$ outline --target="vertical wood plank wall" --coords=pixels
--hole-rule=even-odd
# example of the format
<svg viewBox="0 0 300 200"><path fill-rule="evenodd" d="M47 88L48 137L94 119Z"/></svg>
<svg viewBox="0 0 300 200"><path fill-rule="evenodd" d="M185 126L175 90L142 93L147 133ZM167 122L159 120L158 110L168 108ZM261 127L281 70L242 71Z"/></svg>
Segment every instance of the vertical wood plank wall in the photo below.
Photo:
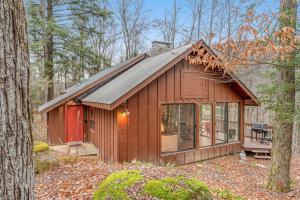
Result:
<svg viewBox="0 0 300 200"><path fill-rule="evenodd" d="M65 142L65 106L63 105L52 110L47 113L47 128L48 140L49 144L53 145L56 144L61 144Z"/></svg>
<svg viewBox="0 0 300 200"><path fill-rule="evenodd" d="M180 164L198 161L220 156L241 150L241 143L226 144L200 149L191 150L187 152L182 152L161 156L160 151L160 103L175 102L181 103L186 102L196 103L207 102L212 102L214 106L216 102L241 102L240 116L241 126L240 128L241 142L243 137L243 108L242 99L231 87L229 83L222 83L207 78L202 80L201 89L201 98L189 97L182 98L182 71L187 72L190 70L197 73L201 76L205 77L203 74L203 69L199 69L199 66L190 66L186 61L181 61L130 98L125 104L117 108L118 128L119 139L118 143L119 149L119 162L138 160L155 163L164 162L175 162ZM130 113L127 117L121 114L126 106ZM190 91L184 91L185 96ZM191 91L192 94L198 94L192 91ZM195 90L195 85L191 88Z"/></svg>
<svg viewBox="0 0 300 200"><path fill-rule="evenodd" d="M116 127L117 125L117 121L115 111L110 111L102 109L94 108L95 122L95 128L94 132L89 131L89 141L95 145L98 149L99 151L99 155L102 161L109 163L116 162L118 161L118 135Z"/></svg>

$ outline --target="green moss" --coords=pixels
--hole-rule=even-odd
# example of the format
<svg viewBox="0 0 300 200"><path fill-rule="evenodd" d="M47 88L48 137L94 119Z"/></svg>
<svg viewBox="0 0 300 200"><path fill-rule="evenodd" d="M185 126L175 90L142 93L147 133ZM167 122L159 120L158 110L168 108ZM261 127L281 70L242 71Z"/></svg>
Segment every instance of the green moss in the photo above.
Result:
<svg viewBox="0 0 300 200"><path fill-rule="evenodd" d="M183 199L181 200L195 199L208 200L212 199L212 196L207 186L201 182L195 179L189 179L182 177L178 177L176 178L166 178L158 180L151 180L147 181L144 187L144 192L149 195L160 199L168 200Z"/></svg>
<svg viewBox="0 0 300 200"><path fill-rule="evenodd" d="M34 158L34 166L35 174L39 174L49 170L53 169L58 166L59 166L59 162L56 160L50 160L52 161L45 160L41 160L36 158L35 160Z"/></svg>
<svg viewBox="0 0 300 200"><path fill-rule="evenodd" d="M192 178L190 179L185 179L185 182L188 186L196 195L196 197L203 197L199 199L212 199L212 197L209 189L204 183Z"/></svg>
<svg viewBox="0 0 300 200"><path fill-rule="evenodd" d="M43 152L49 150L49 147L47 143L40 141L38 141L34 143L33 152L36 153Z"/></svg>
<svg viewBox="0 0 300 200"><path fill-rule="evenodd" d="M235 195L230 191L226 189L225 190L215 189L213 190L212 190L219 198L229 200L244 200L246 199L240 196L236 195Z"/></svg>
<svg viewBox="0 0 300 200"><path fill-rule="evenodd" d="M107 199L116 200L121 199L123 200L130 199L127 195L125 190L129 187L142 180L143 178L140 171L134 170L124 170L114 173L109 176L103 181L101 183L96 191L95 190L94 196L94 200L103 200Z"/></svg>

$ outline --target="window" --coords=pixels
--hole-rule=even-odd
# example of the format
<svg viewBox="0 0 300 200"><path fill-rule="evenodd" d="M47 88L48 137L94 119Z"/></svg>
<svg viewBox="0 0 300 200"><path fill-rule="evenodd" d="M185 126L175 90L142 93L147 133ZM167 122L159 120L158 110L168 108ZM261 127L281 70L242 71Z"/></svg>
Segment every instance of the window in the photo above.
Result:
<svg viewBox="0 0 300 200"><path fill-rule="evenodd" d="M239 104L237 103L228 103L228 142L234 142L239 141Z"/></svg>
<svg viewBox="0 0 300 200"><path fill-rule="evenodd" d="M195 111L194 104L169 104L161 106L161 122L160 126L161 132L161 153L167 153L185 150L191 149L195 148Z"/></svg>
<svg viewBox="0 0 300 200"><path fill-rule="evenodd" d="M90 118L89 122L90 130L94 131L95 129L95 121L94 108L90 108L89 110L90 112L89 113L90 115L89 120Z"/></svg>
<svg viewBox="0 0 300 200"><path fill-rule="evenodd" d="M199 126L200 124L200 128L199 135L200 133L199 140L199 147L211 146L212 144L212 105L210 104L204 104L200 105L200 121Z"/></svg>
<svg viewBox="0 0 300 200"><path fill-rule="evenodd" d="M225 143L227 142L227 108L226 103L217 103L216 106L216 115L215 117L216 121L216 125L215 142L216 144Z"/></svg>
<svg viewBox="0 0 300 200"><path fill-rule="evenodd" d="M239 104L237 103L217 103L216 106L216 130L215 143L217 144L240 141L239 140Z"/></svg>

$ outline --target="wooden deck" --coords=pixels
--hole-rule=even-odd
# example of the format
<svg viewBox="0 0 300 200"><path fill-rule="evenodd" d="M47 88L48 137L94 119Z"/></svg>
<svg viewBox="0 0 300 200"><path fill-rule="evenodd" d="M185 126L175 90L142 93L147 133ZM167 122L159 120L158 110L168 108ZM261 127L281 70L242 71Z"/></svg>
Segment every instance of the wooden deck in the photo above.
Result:
<svg viewBox="0 0 300 200"><path fill-rule="evenodd" d="M253 139L253 141L251 141L251 138L247 137L244 138L244 143L243 148L244 146L244 151L248 151L253 152L262 151L271 152L272 147L272 143L270 141L268 144L262 143L258 140Z"/></svg>

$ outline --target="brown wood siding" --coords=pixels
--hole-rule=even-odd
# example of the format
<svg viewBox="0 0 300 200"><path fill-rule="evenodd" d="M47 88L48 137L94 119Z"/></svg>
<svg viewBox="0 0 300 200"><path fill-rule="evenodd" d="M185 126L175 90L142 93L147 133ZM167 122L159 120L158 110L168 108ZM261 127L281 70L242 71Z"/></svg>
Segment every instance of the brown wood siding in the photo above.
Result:
<svg viewBox="0 0 300 200"><path fill-rule="evenodd" d="M180 152L167 155L162 155L160 159L161 163L168 163L185 164L200 161L218 157L226 155L233 153L240 152L242 149L240 144L238 143L233 143L231 144L226 144L220 145L213 147L209 147L201 149L187 151L185 152Z"/></svg>
<svg viewBox="0 0 300 200"><path fill-rule="evenodd" d="M61 144L65 142L65 106L63 105L52 110L47 113L47 125L48 129L47 131L48 137L48 141L50 145Z"/></svg>
<svg viewBox="0 0 300 200"><path fill-rule="evenodd" d="M149 84L127 100L126 104L121 105L116 109L118 112L117 116L118 120L119 148L119 162L137 160L156 163L163 162L175 162L180 164L198 161L216 157L239 151L241 147L240 143L218 145L201 149L196 149L186 152L180 152L162 156L160 152L160 105L163 103L191 103L212 102L214 107L216 102L239 102L241 106L241 120L243 117L243 100L230 86L230 84L208 78L204 75L203 70L197 66L190 66L186 61L181 61ZM185 81L182 72L189 73L194 73L192 79L188 84L188 87L183 88L182 82ZM193 80L201 84L201 87L197 92L188 90L195 90L197 85ZM121 114L126 107L130 113L127 117ZM241 135L241 142L243 137L243 122L241 121L240 129ZM199 95L198 99L195 95ZM181 92L184 88L184 93Z"/></svg>
<svg viewBox="0 0 300 200"><path fill-rule="evenodd" d="M116 111L110 111L102 109L94 108L95 122L95 128L94 132L90 131L89 134L89 141L95 145L98 149L99 151L99 155L102 161L109 163L117 162L118 160L118 135L116 127L117 126Z"/></svg>

